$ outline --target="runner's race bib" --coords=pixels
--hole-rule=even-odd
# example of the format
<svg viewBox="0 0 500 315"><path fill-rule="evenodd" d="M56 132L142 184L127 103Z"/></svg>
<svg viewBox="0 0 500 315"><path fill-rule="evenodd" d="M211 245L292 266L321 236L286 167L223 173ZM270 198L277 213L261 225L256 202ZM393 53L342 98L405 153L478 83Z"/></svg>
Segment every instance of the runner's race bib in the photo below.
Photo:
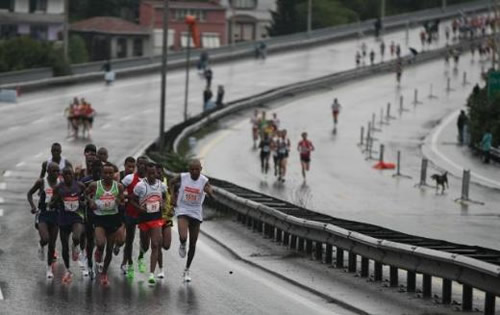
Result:
<svg viewBox="0 0 500 315"><path fill-rule="evenodd" d="M150 196L145 202L147 213L155 213L160 211L161 196Z"/></svg>
<svg viewBox="0 0 500 315"><path fill-rule="evenodd" d="M185 187L183 196L183 200L185 204L192 205L197 205L199 204L200 196L200 192L198 189L189 187Z"/></svg>
<svg viewBox="0 0 500 315"><path fill-rule="evenodd" d="M67 196L69 197L64 197L64 205L65 211L74 212L78 210L79 208L79 197L77 196Z"/></svg>

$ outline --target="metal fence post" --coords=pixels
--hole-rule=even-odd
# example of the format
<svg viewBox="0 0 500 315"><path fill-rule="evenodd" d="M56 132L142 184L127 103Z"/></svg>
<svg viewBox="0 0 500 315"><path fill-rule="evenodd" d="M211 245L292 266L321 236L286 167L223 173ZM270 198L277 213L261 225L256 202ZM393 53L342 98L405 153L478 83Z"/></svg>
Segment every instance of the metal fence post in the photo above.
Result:
<svg viewBox="0 0 500 315"><path fill-rule="evenodd" d="M414 92L414 100L413 104L416 105L421 104L423 103L419 101L418 98L418 89L415 89Z"/></svg>
<svg viewBox="0 0 500 315"><path fill-rule="evenodd" d="M447 279L443 279L442 286L442 303L446 305L451 303L452 295L452 281Z"/></svg>
<svg viewBox="0 0 500 315"><path fill-rule="evenodd" d="M430 89L428 98L430 99L437 98L437 96L433 95L433 85L431 82L430 87Z"/></svg>
<svg viewBox="0 0 500 315"><path fill-rule="evenodd" d="M362 146L363 146L364 142L364 126L361 126L360 133L360 140L359 145Z"/></svg>
<svg viewBox="0 0 500 315"><path fill-rule="evenodd" d="M462 290L462 310L465 311L471 311L473 306L473 288L470 286L464 284Z"/></svg>

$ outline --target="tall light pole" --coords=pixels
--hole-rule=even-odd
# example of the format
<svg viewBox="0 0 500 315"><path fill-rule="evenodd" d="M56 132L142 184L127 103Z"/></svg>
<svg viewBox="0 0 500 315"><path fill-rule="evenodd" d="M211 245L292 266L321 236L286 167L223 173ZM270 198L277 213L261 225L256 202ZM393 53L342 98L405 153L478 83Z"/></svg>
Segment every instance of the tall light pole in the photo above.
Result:
<svg viewBox="0 0 500 315"><path fill-rule="evenodd" d="M184 108L184 121L188 120L187 119L187 114L189 94L189 80L190 64L191 44L191 40L193 32L193 27L195 23L195 16L191 16L187 15L185 20L186 24L188 27L187 48L186 53L186 72L185 85Z"/></svg>
<svg viewBox="0 0 500 315"><path fill-rule="evenodd" d="M307 31L309 35L312 29L312 0L308 0L308 8L307 25Z"/></svg>
<svg viewBox="0 0 500 315"><path fill-rule="evenodd" d="M161 95L160 116L159 145L158 145L160 153L164 147L165 138L164 132L165 126L166 92L166 83L167 61L168 32L168 22L169 8L169 4L168 0L164 0L163 5L163 18L162 51L162 56L161 79ZM156 10L153 14L153 17L156 13Z"/></svg>
<svg viewBox="0 0 500 315"><path fill-rule="evenodd" d="M63 50L65 61L69 61L68 55L69 37L69 25L68 27L69 19L69 9L68 0L64 0L64 18L63 33L64 41L63 46Z"/></svg>

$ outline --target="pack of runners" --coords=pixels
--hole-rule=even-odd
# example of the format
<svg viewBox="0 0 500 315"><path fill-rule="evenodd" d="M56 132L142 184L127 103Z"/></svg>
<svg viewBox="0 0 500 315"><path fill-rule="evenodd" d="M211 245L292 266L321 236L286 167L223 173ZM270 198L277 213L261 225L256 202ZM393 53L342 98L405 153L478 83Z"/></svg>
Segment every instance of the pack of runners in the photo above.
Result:
<svg viewBox="0 0 500 315"><path fill-rule="evenodd" d="M266 177L269 172L271 155L273 159L273 166L274 174L278 182L285 182L285 178L287 173L288 161L291 148L291 142L288 136L286 129L280 129L281 123L276 113L273 113L272 119L268 119L265 111L260 112L256 109L251 119L252 131L252 137L254 149L259 149L261 171ZM307 133L303 133L302 139L298 144L297 149L301 158L302 174L305 181L306 173L310 167L310 156L314 148L311 141L307 139ZM340 107L337 102L333 107L335 127L337 123L338 114Z"/></svg>
<svg viewBox="0 0 500 315"><path fill-rule="evenodd" d="M136 268L141 273L146 273L145 254L149 251L150 259L148 284L155 285L157 280L165 277L164 264L162 251L170 249L174 216L177 216L180 243L179 254L184 259L188 246L186 266L183 275L184 281L191 282L190 268L195 252L196 244L203 216L202 206L206 194L214 196L207 177L201 174L202 167L200 161L194 160L190 162L188 171L168 181L162 167L143 156L137 158L127 157L124 162L124 170L120 172L116 166L107 161L108 154L105 148L98 149L92 144L86 145L84 151L84 165L73 168L72 164L61 155L62 151L60 143L53 143L51 149L51 157L42 163L42 169L39 177L26 195L32 212L36 217L35 226L39 233L38 257L46 263L46 277L52 280L57 259L56 244L59 235L65 272L61 282L68 284L72 281L73 273L70 265L72 261L78 263L83 276L93 279L99 276L100 283L104 286L109 285L108 272L113 256L118 256L123 249L123 257L120 270L129 279L134 279ZM139 231L139 252L136 266L133 259L133 247L137 227ZM38 194L38 203L32 197Z"/></svg>
<svg viewBox="0 0 500 315"><path fill-rule="evenodd" d="M73 100L65 110L65 115L68 121L67 128L68 132L68 136L72 136L78 139L81 129L82 138L86 138L90 139L90 130L92 129L94 118L96 113L92 105L83 98L79 99L75 97Z"/></svg>

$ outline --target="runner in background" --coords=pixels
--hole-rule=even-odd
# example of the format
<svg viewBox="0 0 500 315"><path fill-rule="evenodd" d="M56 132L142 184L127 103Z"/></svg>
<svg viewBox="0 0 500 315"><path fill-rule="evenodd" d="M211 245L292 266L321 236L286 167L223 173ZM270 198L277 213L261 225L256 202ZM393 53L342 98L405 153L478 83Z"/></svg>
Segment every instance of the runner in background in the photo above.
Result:
<svg viewBox="0 0 500 315"><path fill-rule="evenodd" d="M162 249L166 251L170 250L172 235L171 237L171 232L173 225L174 210L172 200L175 196L170 190L168 183L167 178L161 165L156 165L157 174L157 178L165 185L167 189L165 201L165 205L162 212L162 218L164 221L162 228L162 246L160 246L159 251L158 261L159 271L157 275L158 278L161 279L165 278L165 273L163 261L163 256Z"/></svg>
<svg viewBox="0 0 500 315"><path fill-rule="evenodd" d="M260 122L259 111L256 109L254 112L254 114L250 121L252 125L252 132L253 148L256 149L257 147L257 143L259 135L259 130Z"/></svg>
<svg viewBox="0 0 500 315"><path fill-rule="evenodd" d="M314 151L314 147L311 141L307 139L307 133L303 131L302 135L302 139L298 144L297 148L300 154L300 158L302 170L302 175L305 182L306 176L306 172L309 171L310 167L311 157L311 152Z"/></svg>
<svg viewBox="0 0 500 315"><path fill-rule="evenodd" d="M334 125L334 131L335 133L338 122L338 117L341 107L341 106L339 103L337 98L334 98L334 100L331 106L333 119Z"/></svg>

